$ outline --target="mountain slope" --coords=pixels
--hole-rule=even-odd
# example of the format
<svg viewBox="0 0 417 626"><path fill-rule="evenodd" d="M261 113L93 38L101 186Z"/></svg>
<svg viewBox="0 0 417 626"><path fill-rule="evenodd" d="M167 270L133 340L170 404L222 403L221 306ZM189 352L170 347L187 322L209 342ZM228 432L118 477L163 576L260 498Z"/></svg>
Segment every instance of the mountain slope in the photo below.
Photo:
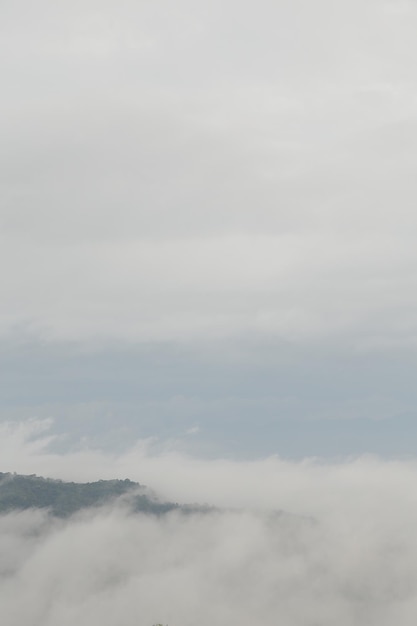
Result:
<svg viewBox="0 0 417 626"><path fill-rule="evenodd" d="M88 483L81 483L69 482L30 475L29 476L0 472L0 513L31 508L48 509L53 516L66 517L84 508L95 507L111 503L122 498L128 501L130 508L136 512L143 512L158 515L179 508L178 504L158 501L138 483L128 480L104 480Z"/></svg>

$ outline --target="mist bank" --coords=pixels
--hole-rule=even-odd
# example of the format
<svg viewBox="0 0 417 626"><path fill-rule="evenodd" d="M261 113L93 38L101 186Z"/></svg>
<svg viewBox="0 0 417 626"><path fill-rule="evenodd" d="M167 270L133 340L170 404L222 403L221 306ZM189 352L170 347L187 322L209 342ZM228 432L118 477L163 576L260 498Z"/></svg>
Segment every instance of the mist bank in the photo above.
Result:
<svg viewBox="0 0 417 626"><path fill-rule="evenodd" d="M162 623L171 626L225 626L234 623L246 626L280 623L290 626L390 626L394 623L414 626L417 614L417 499L415 492L417 465L415 459L387 462L371 456L326 463L316 458L293 463L273 457L249 463L220 459L210 461L188 457L175 451L174 445L163 449L148 441L138 441L123 453L117 455L84 446L62 455L49 451L48 423L34 422L3 426L0 448L1 458L12 469L67 479L87 481L128 476L155 489L160 499L206 503L222 508L184 515L174 510L161 517L138 514L116 503L78 512L66 519L54 518L45 511L28 510L0 515L0 622L13 626L73 626L132 626Z"/></svg>
<svg viewBox="0 0 417 626"><path fill-rule="evenodd" d="M415 624L417 608L417 541L415 533L416 511L399 523L388 514L388 519L365 516L355 509L341 524L324 516L319 521L297 516L244 511L222 511L184 516L174 512L162 517L129 514L125 509L115 507L80 513L69 520L58 520L36 510L0 516L0 621L11 626L41 625L46 626L115 626L151 625L158 622L175 626L224 626L235 623L247 626L283 623L288 626L367 625L390 626L394 623Z"/></svg>
<svg viewBox="0 0 417 626"><path fill-rule="evenodd" d="M417 462L415 457L387 461L371 455L335 459L331 461L318 458L306 458L300 461L290 461L274 456L251 461L240 461L224 458L209 460L184 454L177 449L175 440L160 441L156 438L133 441L129 447L117 453L91 446L83 439L64 453L57 453L55 445L58 437L51 433L52 420L29 420L21 423L5 422L0 424L0 454L2 469L20 474L36 474L66 481L86 482L129 478L154 490L161 500L183 503L197 502L220 507L249 508L263 510L284 510L295 514L319 517L326 514L342 520L354 510L381 517L398 512L399 516L408 515L415 505L413 486L417 480Z"/></svg>

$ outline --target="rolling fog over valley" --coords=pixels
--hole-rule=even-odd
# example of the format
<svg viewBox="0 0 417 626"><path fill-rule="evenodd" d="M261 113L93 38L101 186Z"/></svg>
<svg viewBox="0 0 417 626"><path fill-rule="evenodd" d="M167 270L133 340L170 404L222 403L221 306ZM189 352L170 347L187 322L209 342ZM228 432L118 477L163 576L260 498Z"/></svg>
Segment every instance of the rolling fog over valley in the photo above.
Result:
<svg viewBox="0 0 417 626"><path fill-rule="evenodd" d="M6 626L413 626L417 623L417 209L417 3L412 0L124 0L2 0L0 7L0 451L0 624Z"/></svg>
<svg viewBox="0 0 417 626"><path fill-rule="evenodd" d="M171 499L177 506L148 510L135 510L122 496L111 498L115 483L91 483L90 494L98 484L109 490L109 500L84 500L79 509L63 518L43 508L15 506L0 515L1 583L0 619L14 626L68 624L153 624L159 622L171 624L268 624L277 619L295 626L338 623L388 625L396 620L412 625L417 603L417 500L413 486L417 478L416 462L385 462L372 457L335 464L313 460L294 463L273 458L253 462L203 461L169 452L155 454L141 442L121 455L111 455L98 450L83 450L62 456L48 452L48 440L40 425L32 422L25 429L9 427L1 432L3 445L14 450L17 466L47 472L49 476L81 480L81 465L85 481L99 476L145 476L147 487L140 488L160 504ZM9 494L19 475L6 477ZM187 502L206 504L202 507L181 508ZM49 481L29 477L25 480L48 485ZM69 483L51 481L55 491ZM0 503L4 501L0 482Z"/></svg>

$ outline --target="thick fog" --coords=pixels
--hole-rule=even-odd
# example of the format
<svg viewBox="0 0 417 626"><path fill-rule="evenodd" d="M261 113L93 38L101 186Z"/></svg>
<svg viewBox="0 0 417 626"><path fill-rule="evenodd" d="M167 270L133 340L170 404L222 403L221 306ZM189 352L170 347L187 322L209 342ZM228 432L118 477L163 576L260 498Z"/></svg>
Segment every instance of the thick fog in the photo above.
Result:
<svg viewBox="0 0 417 626"><path fill-rule="evenodd" d="M2 551L0 620L10 626L68 626L76 623L80 626L149 625L159 621L172 625L285 624L289 626L317 626L323 624L355 625L415 624L417 608L417 540L415 534L416 508L399 519L390 509L390 500L386 498L387 518L361 516L357 509L351 510L343 521L329 523L325 510L320 520L243 512L223 512L184 518L173 515L162 520L107 511L57 524L36 513L11 514L0 519Z"/></svg>
<svg viewBox="0 0 417 626"><path fill-rule="evenodd" d="M130 477L148 484L163 497L183 501L196 501L222 506L222 510L183 516L177 513L161 518L132 514L123 506L79 514L67 521L56 521L37 511L5 514L0 518L1 581L0 622L9 626L70 626L122 626L151 625L159 621L170 626L242 624L246 625L283 624L287 626L367 625L415 624L417 613L417 499L415 492L417 465L414 461L383 462L372 457L326 464L314 459L294 464L273 458L250 463L199 460L183 457L171 451L153 453L151 443L142 442L118 457L87 449L64 455L49 454L47 440L38 429L45 425L34 423L2 428L2 439L3 463L9 470L34 471L56 477L90 480L99 477Z"/></svg>

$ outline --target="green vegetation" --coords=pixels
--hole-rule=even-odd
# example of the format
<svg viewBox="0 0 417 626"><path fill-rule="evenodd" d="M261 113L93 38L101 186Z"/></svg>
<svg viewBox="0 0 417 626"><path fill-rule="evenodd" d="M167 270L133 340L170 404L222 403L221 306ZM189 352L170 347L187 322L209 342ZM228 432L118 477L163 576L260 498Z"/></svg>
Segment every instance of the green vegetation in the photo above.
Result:
<svg viewBox="0 0 417 626"><path fill-rule="evenodd" d="M121 499L125 500L132 511L160 515L179 508L178 504L167 502L160 502L145 492L142 486L129 480L104 480L88 483L76 483L39 477L35 475L27 476L0 472L0 513L33 508L48 509L53 516L66 517L82 509L109 504Z"/></svg>

